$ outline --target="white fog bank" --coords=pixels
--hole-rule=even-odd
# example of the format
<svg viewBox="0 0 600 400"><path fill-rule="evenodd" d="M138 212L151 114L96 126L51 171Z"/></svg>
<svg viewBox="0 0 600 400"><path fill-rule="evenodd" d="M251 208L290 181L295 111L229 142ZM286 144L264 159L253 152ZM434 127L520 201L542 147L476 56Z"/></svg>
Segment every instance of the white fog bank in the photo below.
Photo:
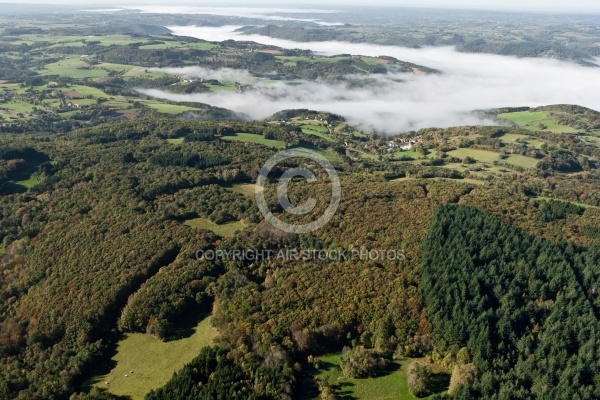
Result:
<svg viewBox="0 0 600 400"><path fill-rule="evenodd" d="M302 81L298 86L290 86L280 83L273 85L257 85L257 90L244 93L209 93L177 95L155 90L145 90L145 94L177 101L196 101L245 113L256 119L264 118L282 109L305 108L332 112L390 133L435 126L442 127L470 124L490 124L494 122L481 120L470 114L474 110L507 107L559 104L576 104L600 110L600 68L591 68L556 60L508 57L493 55L460 53L450 47L440 48L410 49L401 47L339 42L318 42L302 43L255 35L242 35L233 31L238 27L168 27L177 35L184 35L212 41L235 40L249 40L289 49L306 49L328 55L349 54L376 56L384 55L434 68L443 72L438 75L417 76L410 74L390 74L377 77L379 84L359 89L349 89L345 86ZM230 81L248 82L250 72L226 70L212 71L212 79L207 72L200 70L209 80L225 75Z"/></svg>

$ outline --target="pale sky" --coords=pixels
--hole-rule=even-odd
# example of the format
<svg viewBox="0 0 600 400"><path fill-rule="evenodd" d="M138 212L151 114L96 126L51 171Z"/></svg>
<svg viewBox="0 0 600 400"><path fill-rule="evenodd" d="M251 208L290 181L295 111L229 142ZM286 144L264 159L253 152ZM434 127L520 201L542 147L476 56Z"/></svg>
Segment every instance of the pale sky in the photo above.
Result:
<svg viewBox="0 0 600 400"><path fill-rule="evenodd" d="M596 0L488 0L459 0L453 1L431 0L327 0L305 0L301 1L295 0L258 0L258 4L271 6L276 5L281 7L315 5L322 7L333 6L358 6L362 5L375 6L418 7L458 8L479 9L513 10L563 12L589 12L600 13L600 1ZM82 7L97 6L101 7L110 6L143 5L173 5L173 3L164 1L132 0L30 0L0 0L0 3L61 4L77 5ZM177 6L189 5L198 7L205 6L215 6L224 7L228 5L250 7L252 3L243 3L234 1L225 3L220 3L208 1L187 1L177 2Z"/></svg>

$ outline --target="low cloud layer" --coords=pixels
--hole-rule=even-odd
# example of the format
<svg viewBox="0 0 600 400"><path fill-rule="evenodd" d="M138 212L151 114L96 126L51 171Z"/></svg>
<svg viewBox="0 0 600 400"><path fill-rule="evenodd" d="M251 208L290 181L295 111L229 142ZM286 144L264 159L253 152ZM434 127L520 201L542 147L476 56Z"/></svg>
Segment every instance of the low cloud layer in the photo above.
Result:
<svg viewBox="0 0 600 400"><path fill-rule="evenodd" d="M273 85L258 85L256 91L241 93L212 93L184 95L174 95L159 91L145 91L147 95L178 101L196 101L243 112L257 119L266 117L279 110L291 108L308 108L337 113L350 119L389 133L394 133L426 127L445 127L469 124L493 124L488 120L481 120L472 114L472 110L519 106L536 106L554 104L577 104L600 110L600 68L591 68L554 60L540 59L522 59L504 56L459 53L452 48L409 49L400 47L338 42L323 42L301 43L254 35L241 35L233 31L237 27L204 28L191 27L171 27L175 34L216 41L231 39L238 40L249 40L281 47L308 49L328 55L345 53L372 56L385 55L435 68L443 72L439 75L417 76L410 74L391 74L377 78L378 84L359 89L349 89L344 85L333 85L302 81L296 87L280 83ZM214 74L229 74L228 80L237 80L250 75L246 72L216 71Z"/></svg>
<svg viewBox="0 0 600 400"><path fill-rule="evenodd" d="M443 101L437 102L429 98L431 81L424 77L420 77L410 74L389 74L370 79L368 86L359 88L349 88L346 83L330 84L302 81L290 85L283 82L267 83L254 82L254 88L243 93L217 92L190 94L175 94L160 90L144 89L139 91L149 96L179 102L195 102L204 103L241 112L255 119L264 119L283 109L305 108L336 113L344 116L354 123L383 132L391 134L433 126L446 126L482 124L493 124L493 121L480 119L465 110L463 105ZM206 78L226 75L228 82L240 82L249 77L248 71L236 71L238 75L229 70L216 70L204 75L197 68L191 76ZM357 79L364 79L364 77L351 77Z"/></svg>
<svg viewBox="0 0 600 400"><path fill-rule="evenodd" d="M112 12L128 10L136 10L143 13L164 14L182 14L213 15L242 18L251 18L275 21L289 21L310 22L326 26L344 25L339 22L331 22L316 18L306 18L292 17L289 15L300 14L306 15L313 14L334 14L340 12L336 10L322 9L275 8L257 7L213 7L191 6L170 6L155 5L151 6L124 6L121 8L97 9L85 10L91 12Z"/></svg>

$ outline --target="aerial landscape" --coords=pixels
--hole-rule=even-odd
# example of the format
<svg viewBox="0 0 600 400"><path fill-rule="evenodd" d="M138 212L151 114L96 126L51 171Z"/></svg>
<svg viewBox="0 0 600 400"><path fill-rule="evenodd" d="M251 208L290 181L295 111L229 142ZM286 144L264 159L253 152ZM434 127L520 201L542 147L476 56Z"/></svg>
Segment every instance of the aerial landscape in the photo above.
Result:
<svg viewBox="0 0 600 400"><path fill-rule="evenodd" d="M264 2L239 4L42 0L16 3L0 0L0 400L76 400L299 399L303 400L490 399L600 399L600 258L600 6L591 1L459 1L447 3L399 1Z"/></svg>

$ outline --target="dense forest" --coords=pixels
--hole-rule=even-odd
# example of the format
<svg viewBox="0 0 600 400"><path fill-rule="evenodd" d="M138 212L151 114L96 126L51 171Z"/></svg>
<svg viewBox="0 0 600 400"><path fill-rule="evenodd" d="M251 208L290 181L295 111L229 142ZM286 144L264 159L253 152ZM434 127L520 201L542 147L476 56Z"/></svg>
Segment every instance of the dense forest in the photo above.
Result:
<svg viewBox="0 0 600 400"><path fill-rule="evenodd" d="M122 332L144 332L169 341L183 316L212 309L212 323L219 333L215 348L206 350L164 388L149 394L152 399L169 398L183 392L200 399L217 393L230 398L278 398L287 393L290 398L305 384L308 358L345 348L370 349L383 359L431 356L450 371L459 348L466 347L477 372L469 385L455 391L459 396L506 391L545 397L540 377L553 377L565 393L584 394L545 367L528 360L530 355L553 353L561 341L571 344L556 361L576 365L593 324L597 257L594 247L584 250L599 237L594 230L600 217L596 208L531 199L523 191L456 180L436 180L419 177L419 165L365 163L342 157L335 162L342 176L343 200L334 218L321 230L309 235L282 234L263 222L253 199L231 190L232 185L252 183L263 162L277 150L259 144L226 140L237 132L277 139L291 147L331 148L322 138L270 123L212 122L156 119L111 123L62 135L6 135L2 149L4 195L0 197L2 255L1 360L0 397L29 399L64 398L79 390L79 384ZM195 252L204 249L287 249L292 248L335 249L401 249L403 259L385 260L199 261ZM240 234L224 237L183 224L193 218L205 218L217 224L243 220L246 226ZM328 184L292 184L289 199L300 204L307 196L323 200L330 194ZM581 369L574 368L568 373L595 393L593 364ZM24 188L18 171L13 165L24 165L36 183ZM504 222L472 208L437 208L448 203L471 204L499 217ZM96 389L90 395L78 394L76 398L108 398ZM480 265L495 271L478 277L473 268ZM523 382L517 387L505 386L515 373ZM277 204L275 189L268 186L267 201ZM562 325L559 309L572 316L568 325ZM463 286L441 284L446 279L466 281ZM469 315L477 315L485 328L473 323ZM543 242L512 227L546 238ZM477 292L451 292L463 287ZM309 114L305 109L285 116ZM449 322L448 306L456 316ZM504 296L511 308L502 308ZM574 244L559 244L566 237ZM454 304L438 303L447 298Z"/></svg>
<svg viewBox="0 0 600 400"><path fill-rule="evenodd" d="M597 356L599 350L596 335L599 326L597 290L600 249L597 245L584 249L565 243L551 243L519 231L474 208L445 206L439 209L423 247L423 263L421 267L421 287L430 322L442 348L455 349L466 346L475 368L453 394L453 398L478 398L501 399L519 398L592 399L600 396L597 378L600 366Z"/></svg>

